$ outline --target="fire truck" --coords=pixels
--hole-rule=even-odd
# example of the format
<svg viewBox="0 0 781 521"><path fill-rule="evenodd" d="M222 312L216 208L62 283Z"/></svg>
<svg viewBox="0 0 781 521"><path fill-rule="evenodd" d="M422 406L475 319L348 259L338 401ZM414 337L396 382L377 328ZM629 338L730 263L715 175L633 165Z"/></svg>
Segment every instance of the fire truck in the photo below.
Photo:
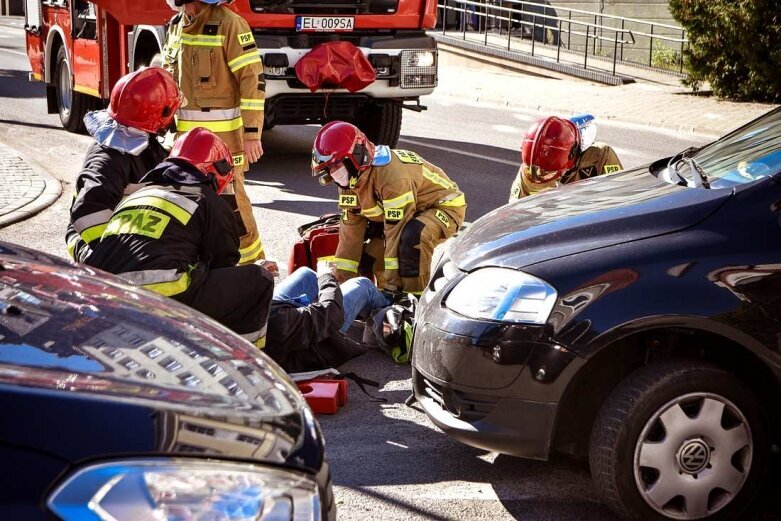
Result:
<svg viewBox="0 0 781 521"><path fill-rule="evenodd" d="M265 129L278 125L323 123L338 119L354 122L376 143L395 145L399 136L403 109L424 110L419 98L432 92L437 83L437 49L435 40L425 33L436 24L437 0L237 0L229 6L246 19L250 26L263 61L266 82ZM164 48L165 24L174 14L163 0L26 0L26 46L31 65L30 79L45 82L48 113L58 113L64 128L75 133L83 129L83 117L87 111L106 106L112 87L121 76L149 63ZM294 66L318 43L344 40L355 45L368 59L376 73L376 80L364 89L353 93L341 88L311 91L297 78Z"/></svg>

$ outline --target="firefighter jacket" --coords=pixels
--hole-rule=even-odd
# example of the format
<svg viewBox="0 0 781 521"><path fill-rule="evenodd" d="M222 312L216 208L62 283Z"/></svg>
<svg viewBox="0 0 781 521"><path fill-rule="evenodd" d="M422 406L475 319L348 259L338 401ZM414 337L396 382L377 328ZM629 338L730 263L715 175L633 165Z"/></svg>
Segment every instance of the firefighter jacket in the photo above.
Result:
<svg viewBox="0 0 781 521"><path fill-rule="evenodd" d="M181 162L165 161L140 180L147 184L126 198L116 207L99 243L87 261L90 265L118 275L133 283L166 296L175 296L189 289L191 285L200 283L206 270L196 268L205 266L210 269L235 266L239 259L239 240L235 222L230 207L195 168Z"/></svg>
<svg viewBox="0 0 781 521"><path fill-rule="evenodd" d="M94 143L88 149L81 172L77 177L74 197L70 210L70 221L66 233L66 240L69 254L75 261L84 262L91 252L91 248L102 235L114 209L124 196L138 188L140 179L166 158L167 152L154 137L150 137L148 147L137 156Z"/></svg>
<svg viewBox="0 0 781 521"><path fill-rule="evenodd" d="M613 173L623 169L622 165L613 148L604 143L597 142L587 149L580 155L574 168L566 172L560 179L544 183L535 183L522 173L524 169L524 164L520 168L511 188L509 202L564 184L605 174Z"/></svg>
<svg viewBox="0 0 781 521"><path fill-rule="evenodd" d="M204 5L202 10L195 18L190 18L182 13L175 16L170 23L164 53L164 66L174 75L187 102L177 113L177 131L183 132L196 127L204 127L219 135L226 143L234 154L234 166L244 166L243 154L236 155L243 147L242 136L249 139L259 139L262 131L265 90L262 63L252 32L244 19L226 7L219 5Z"/></svg>
<svg viewBox="0 0 781 521"><path fill-rule="evenodd" d="M418 214L429 209L436 209L436 217L451 234L456 232L463 219L466 203L464 195L440 168L426 161L413 152L402 150L392 150L389 154L389 161L383 166L375 165L359 176L352 190L339 190L339 205L342 212L339 234L339 244L335 254L334 263L341 277L345 278L356 274L363 250L365 233L368 221L382 222L385 238L384 261L384 278L389 286L400 286L399 271L399 248L402 232L406 224Z"/></svg>
<svg viewBox="0 0 781 521"><path fill-rule="evenodd" d="M345 361L336 359L335 352L328 339L339 332L344 320L343 297L335 278L329 273L318 277L318 301L302 307L292 302L284 301L272 301L268 322L266 346L264 351L288 372L298 372L335 367Z"/></svg>

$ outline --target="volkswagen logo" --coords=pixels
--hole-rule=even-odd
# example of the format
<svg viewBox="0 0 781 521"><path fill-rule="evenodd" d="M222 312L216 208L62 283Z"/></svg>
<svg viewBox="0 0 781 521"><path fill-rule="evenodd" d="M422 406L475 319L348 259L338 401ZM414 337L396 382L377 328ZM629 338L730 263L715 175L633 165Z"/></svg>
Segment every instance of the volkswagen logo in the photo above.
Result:
<svg viewBox="0 0 781 521"><path fill-rule="evenodd" d="M710 448L703 440L699 439L685 441L678 453L678 462L680 467L686 472L691 474L695 474L703 470L709 462L710 454Z"/></svg>

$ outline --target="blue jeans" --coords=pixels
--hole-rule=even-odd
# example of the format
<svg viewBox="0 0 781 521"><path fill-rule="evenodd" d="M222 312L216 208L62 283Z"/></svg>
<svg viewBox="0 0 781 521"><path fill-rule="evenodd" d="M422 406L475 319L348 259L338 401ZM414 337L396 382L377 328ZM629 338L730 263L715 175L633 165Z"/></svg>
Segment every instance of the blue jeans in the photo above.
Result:
<svg viewBox="0 0 781 521"><path fill-rule="evenodd" d="M347 281L340 285L343 296L344 310L344 322L339 331L346 332L352 323L362 311L388 306L392 302L370 280L364 277L357 277ZM319 290L317 282L317 274L309 268L301 267L275 287L273 300L290 302L302 305L308 305L317 301Z"/></svg>

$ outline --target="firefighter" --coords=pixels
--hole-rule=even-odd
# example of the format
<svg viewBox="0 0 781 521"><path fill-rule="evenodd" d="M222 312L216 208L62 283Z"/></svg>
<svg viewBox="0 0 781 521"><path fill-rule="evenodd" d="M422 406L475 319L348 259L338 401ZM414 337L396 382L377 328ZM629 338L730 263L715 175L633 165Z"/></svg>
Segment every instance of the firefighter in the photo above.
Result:
<svg viewBox="0 0 781 521"><path fill-rule="evenodd" d="M253 264L236 266L239 259L239 236L232 209L219 195L230 182L232 175L232 156L228 148L216 135L205 129L197 128L183 134L176 142L168 159L149 172L140 182L147 184L127 197L116 207L99 243L88 260L88 264L118 275L132 283L172 298L208 315L262 348L265 344L265 332L273 290L273 278L263 267Z"/></svg>
<svg viewBox="0 0 781 521"><path fill-rule="evenodd" d="M324 184L333 181L339 188L339 204L342 214L339 230L339 242L334 261L339 282L356 275L364 249L365 230L369 221L383 223L384 240L382 272L378 277L378 284L390 292L421 293L429 279L431 257L435 246L453 235L459 228L465 218L466 204L464 195L441 169L426 161L414 152L391 149L386 145L375 146L356 126L340 121L334 121L321 128L315 138L313 149L312 172Z"/></svg>
<svg viewBox="0 0 781 521"><path fill-rule="evenodd" d="M564 184L605 174L616 172L623 168L613 148L604 143L598 142L584 146L583 134L579 127L592 127L594 136L597 127L593 126L593 116L583 116L574 121L555 117L541 118L529 127L524 137L521 148L522 164L512 185L509 202Z"/></svg>
<svg viewBox="0 0 781 521"><path fill-rule="evenodd" d="M164 67L173 74L188 101L188 106L177 113L176 129L180 133L198 127L204 127L217 134L229 147L233 155L234 181L224 195L236 212L241 235L240 262L244 264L265 258L263 247L244 184L244 174L249 164L257 161L263 153L261 138L264 110L265 82L261 60L252 32L244 19L222 4L227 3L220 0L174 0L175 7L183 10L170 21L163 57Z"/></svg>
<svg viewBox="0 0 781 521"><path fill-rule="evenodd" d="M81 172L77 178L74 197L70 210L70 220L66 233L66 241L69 254L75 261L84 262L91 252L91 247L99 240L114 209L123 196L135 189L141 177L166 158L167 152L156 138L168 129L182 100L178 87L169 74L161 68L144 68L120 78L112 90L107 110L89 112L84 119L87 130L95 140L88 150Z"/></svg>

